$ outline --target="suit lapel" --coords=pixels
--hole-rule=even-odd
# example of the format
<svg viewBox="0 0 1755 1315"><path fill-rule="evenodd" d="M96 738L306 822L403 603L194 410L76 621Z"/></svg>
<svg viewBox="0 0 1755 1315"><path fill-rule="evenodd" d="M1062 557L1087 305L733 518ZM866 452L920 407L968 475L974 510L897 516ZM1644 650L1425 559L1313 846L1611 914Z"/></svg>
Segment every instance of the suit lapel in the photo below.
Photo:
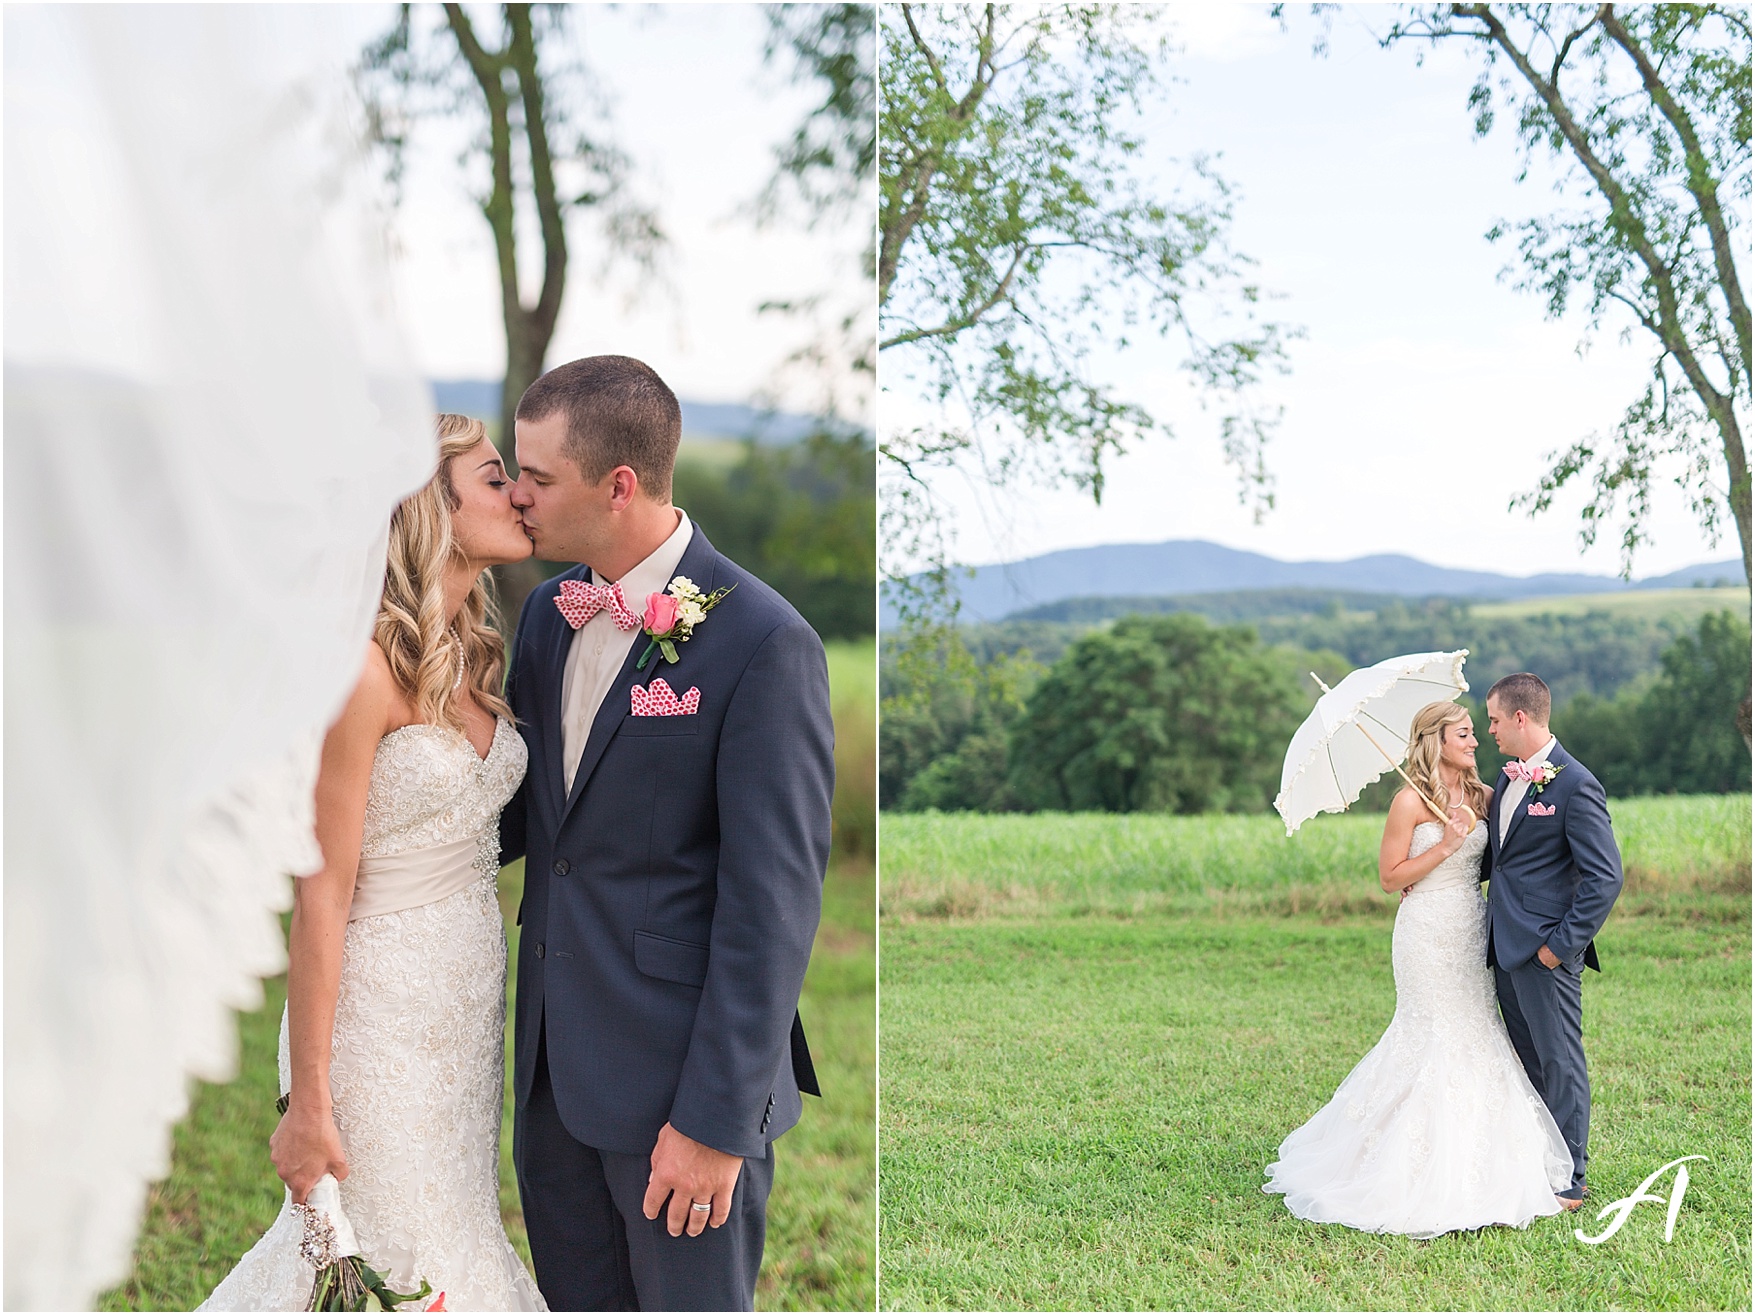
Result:
<svg viewBox="0 0 1755 1315"><path fill-rule="evenodd" d="M1499 822L1502 811L1505 793L1509 785L1509 778L1502 769L1489 810L1489 842L1493 860L1496 862L1502 849Z"/></svg>
<svg viewBox="0 0 1755 1315"><path fill-rule="evenodd" d="M575 631L557 610L545 657L547 670L551 678L544 696L544 754L553 802L558 814L565 802L563 702L566 668ZM561 580L589 581L589 567L580 565L561 575Z"/></svg>
<svg viewBox="0 0 1755 1315"><path fill-rule="evenodd" d="M1509 846L1528 810L1531 803L1540 799L1540 795L1536 792L1533 782L1525 785L1523 796L1520 800L1507 828L1503 848ZM1557 768L1564 766L1568 760L1564 756L1562 748L1556 738L1554 747L1544 762Z"/></svg>
<svg viewBox="0 0 1755 1315"><path fill-rule="evenodd" d="M581 797L587 783L625 717L630 714L630 690L637 676L649 680L664 674L662 656L656 653L643 672L636 672L636 665L649 642L643 631L635 631L635 640L596 714L583 751L571 792L566 799L561 816L563 823ZM696 524L684 554L673 574L687 576L702 585L704 592L712 592L717 554ZM701 643L701 635L686 641L691 645ZM710 618L702 630L710 631Z"/></svg>
<svg viewBox="0 0 1755 1315"><path fill-rule="evenodd" d="M1523 818L1527 812L1528 803L1535 797L1532 787L1526 783L1522 798L1518 802L1506 827L1504 839L1501 845L1501 851L1509 848Z"/></svg>

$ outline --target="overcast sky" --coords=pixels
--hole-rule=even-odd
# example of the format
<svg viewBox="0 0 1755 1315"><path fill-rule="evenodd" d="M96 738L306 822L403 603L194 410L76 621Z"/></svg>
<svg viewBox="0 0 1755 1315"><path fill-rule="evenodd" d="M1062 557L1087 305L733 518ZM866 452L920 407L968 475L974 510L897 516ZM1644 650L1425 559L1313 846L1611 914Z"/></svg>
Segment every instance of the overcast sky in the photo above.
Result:
<svg viewBox="0 0 1755 1315"><path fill-rule="evenodd" d="M796 318L757 311L763 301L812 296L833 289L842 301L868 296L848 269L871 227L870 214L841 218L809 231L794 221L759 230L746 211L773 171L773 148L789 136L813 101L809 90L790 83L788 65L766 66L761 58L767 21L759 5L578 6L571 12L577 47L611 106L612 138L631 158L633 191L654 207L670 242L660 281L640 282L626 272L604 283L594 277L603 253L588 223L574 222L566 300L548 358L551 365L587 354L613 352L638 356L652 364L683 397L704 402L748 402L769 389L787 409L809 408L816 399L815 381L787 375L784 360L813 336ZM497 379L505 366L499 283L489 229L465 188L455 162L459 133L442 123L419 128L397 227L402 249L396 279L417 360L431 377ZM332 25L335 58L350 59L364 40L386 29L395 15L391 6L350 6ZM870 423L869 399L857 417Z"/></svg>
<svg viewBox="0 0 1755 1315"><path fill-rule="evenodd" d="M1544 180L1515 183L1520 161L1505 125L1484 141L1475 139L1465 98L1477 68L1464 49L1434 50L1420 69L1411 49L1379 50L1367 29L1386 25L1388 9L1364 7L1340 15L1327 58L1312 56L1310 20L1294 14L1285 33L1260 6L1212 4L1173 7L1187 53L1170 61L1178 79L1146 123L1147 159L1173 179L1172 159L1209 151L1237 190L1233 246L1258 260L1260 282L1283 295L1274 312L1307 332L1291 349L1292 375L1272 388L1286 415L1267 457L1278 484L1278 505L1258 527L1237 500L1235 475L1221 461L1215 417L1195 405L1172 347L1146 336L1097 368L1174 424L1177 434L1112 464L1103 507L1073 492L1014 491L1001 499L975 492L953 477L939 485L954 510L960 559L971 564L1013 560L1058 548L1196 537L1285 559L1335 560L1396 551L1441 564L1524 575L1550 571L1617 572L1617 547L1610 535L1586 553L1576 543L1581 491L1536 519L1506 510L1511 496L1537 484L1547 452L1610 427L1641 388L1652 357L1642 333L1624 346L1607 330L1580 356L1583 321L1545 322L1540 298L1517 292L1497 275L1514 254L1483 239L1496 220L1540 213L1552 200ZM1653 544L1635 559L1637 576L1738 556L1734 528L1713 548L1670 485L1657 495ZM886 416L915 410L908 397L885 398Z"/></svg>

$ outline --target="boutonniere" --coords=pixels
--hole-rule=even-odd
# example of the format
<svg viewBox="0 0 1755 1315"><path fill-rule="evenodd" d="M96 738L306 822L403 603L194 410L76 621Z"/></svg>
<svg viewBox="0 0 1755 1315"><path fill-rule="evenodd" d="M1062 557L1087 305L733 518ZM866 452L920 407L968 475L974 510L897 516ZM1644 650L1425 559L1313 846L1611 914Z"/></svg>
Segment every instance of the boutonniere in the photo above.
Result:
<svg viewBox="0 0 1755 1315"><path fill-rule="evenodd" d="M673 664L679 660L676 644L689 639L708 613L731 592L735 585L705 594L689 578L675 576L664 592L655 592L648 596L641 627L650 641L635 667L642 671L656 650L665 660Z"/></svg>
<svg viewBox="0 0 1755 1315"><path fill-rule="evenodd" d="M1541 794L1545 786L1552 783L1564 766L1548 763L1532 766L1520 761L1514 760L1506 764L1505 769L1510 779L1515 781L1520 780L1527 782L1536 795Z"/></svg>

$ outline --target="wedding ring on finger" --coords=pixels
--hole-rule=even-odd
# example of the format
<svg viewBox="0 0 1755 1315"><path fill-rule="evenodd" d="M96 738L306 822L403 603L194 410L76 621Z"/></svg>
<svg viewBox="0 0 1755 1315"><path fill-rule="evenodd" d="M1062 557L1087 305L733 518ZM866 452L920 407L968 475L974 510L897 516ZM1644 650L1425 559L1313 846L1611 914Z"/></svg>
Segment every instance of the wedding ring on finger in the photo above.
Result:
<svg viewBox="0 0 1755 1315"><path fill-rule="evenodd" d="M704 1202L700 1201L691 1201L691 1210L707 1212L711 1210L711 1201Z"/></svg>

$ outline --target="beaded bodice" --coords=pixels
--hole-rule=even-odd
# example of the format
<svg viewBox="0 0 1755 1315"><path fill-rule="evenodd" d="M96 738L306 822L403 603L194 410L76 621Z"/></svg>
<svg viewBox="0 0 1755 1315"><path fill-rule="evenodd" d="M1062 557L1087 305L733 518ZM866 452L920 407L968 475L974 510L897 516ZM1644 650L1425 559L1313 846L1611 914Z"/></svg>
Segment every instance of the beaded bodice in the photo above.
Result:
<svg viewBox="0 0 1755 1315"><path fill-rule="evenodd" d="M477 838L488 867L483 875L497 872L498 816L521 782L527 767L527 748L510 721L500 717L485 760L462 733L446 726L416 723L391 731L380 740L373 763L361 847L363 860Z"/></svg>
<svg viewBox="0 0 1755 1315"><path fill-rule="evenodd" d="M1479 888L1481 856L1487 844L1487 823L1479 821L1457 851L1445 859L1421 880L1408 888L1410 894L1462 887ZM1444 840L1445 828L1435 821L1417 823L1411 842L1409 858L1418 857Z"/></svg>

